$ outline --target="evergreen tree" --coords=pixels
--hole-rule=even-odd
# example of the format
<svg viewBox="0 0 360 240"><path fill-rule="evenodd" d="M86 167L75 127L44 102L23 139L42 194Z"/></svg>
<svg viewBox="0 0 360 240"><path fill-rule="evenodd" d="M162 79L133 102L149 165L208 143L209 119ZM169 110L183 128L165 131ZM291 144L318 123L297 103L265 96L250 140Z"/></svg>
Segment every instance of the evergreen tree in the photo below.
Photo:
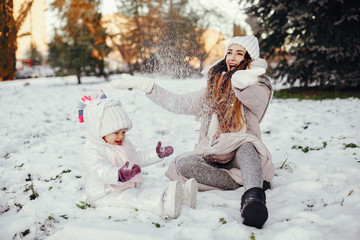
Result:
<svg viewBox="0 0 360 240"><path fill-rule="evenodd" d="M360 23L360 2L349 0L306 0L302 1L278 0L257 1L253 0L242 0L252 5L246 9L247 16L257 21L255 32L261 44L262 51L270 61L276 58L280 61L273 69L273 73L276 78L286 76L289 83L293 84L298 80L302 86L316 85L323 86L334 86L338 88L360 86L360 71L358 67L360 60L360 34L358 30Z"/></svg>
<svg viewBox="0 0 360 240"><path fill-rule="evenodd" d="M42 55L37 49L36 45L33 43L32 43L30 48L27 54L27 57L32 60L34 66L35 65L41 65L42 61L43 61L43 57Z"/></svg>
<svg viewBox="0 0 360 240"><path fill-rule="evenodd" d="M79 84L81 84L81 76L94 74L106 77L104 59L108 53L109 49L106 43L106 34L101 22L101 15L99 11L100 0L55 0L51 5L58 11L60 18L64 21L60 29L56 29L54 37L50 44L48 62L57 70L57 74L63 75L76 74Z"/></svg>
<svg viewBox="0 0 360 240"><path fill-rule="evenodd" d="M188 0L159 0L153 1L131 0L118 0L121 13L126 17L131 18L123 28L120 38L121 43L118 47L124 59L129 63L136 63L135 66L139 66L139 71L154 72L173 77L187 77L197 71L189 64L192 60L198 60L202 63L207 56L204 46L202 35L204 28L201 28L201 17L189 8Z"/></svg>
<svg viewBox="0 0 360 240"><path fill-rule="evenodd" d="M0 16L1 14L0 23L0 81L5 80L10 80L14 78L16 70L16 57L15 55L17 47L17 34L27 15L32 5L33 0L26 1L22 3L17 19L14 19L13 12L13 0L2 0L0 3Z"/></svg>

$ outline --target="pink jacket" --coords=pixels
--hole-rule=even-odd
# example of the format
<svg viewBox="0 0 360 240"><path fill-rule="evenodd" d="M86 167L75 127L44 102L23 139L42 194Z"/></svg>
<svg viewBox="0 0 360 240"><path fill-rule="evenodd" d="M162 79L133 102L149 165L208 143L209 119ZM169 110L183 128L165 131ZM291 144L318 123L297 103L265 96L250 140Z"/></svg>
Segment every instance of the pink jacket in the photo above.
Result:
<svg viewBox="0 0 360 240"><path fill-rule="evenodd" d="M233 88L237 97L242 103L244 107L244 112L246 124L246 131L227 133L223 133L216 139L212 139L208 134L211 118L210 114L204 114L200 117L205 93L205 89L181 95L173 93L162 88L155 84L153 90L146 95L154 102L171 112L179 114L194 115L200 118L201 124L199 138L198 142L193 151L186 154L193 154L203 156L211 156L215 158L220 158L225 157L233 152L242 144L246 142L251 142L255 147L261 160L263 170L264 180L270 182L274 175L274 168L270 152L261 140L261 132L259 124L266 111L268 105L270 101L272 94L270 83L267 76L263 75L260 78L260 83L256 85L252 85L242 90ZM176 168L176 158L171 164L166 174L170 179L185 180L179 173ZM229 170L223 169L228 172L233 179L242 185L241 170L234 168ZM209 190L216 188L199 184L199 190Z"/></svg>

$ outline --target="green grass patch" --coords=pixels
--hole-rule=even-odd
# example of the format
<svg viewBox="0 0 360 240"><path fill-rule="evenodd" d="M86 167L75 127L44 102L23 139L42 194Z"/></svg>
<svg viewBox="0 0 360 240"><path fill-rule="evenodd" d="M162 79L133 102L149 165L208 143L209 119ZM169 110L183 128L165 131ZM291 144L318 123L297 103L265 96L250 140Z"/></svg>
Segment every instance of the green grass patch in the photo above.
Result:
<svg viewBox="0 0 360 240"><path fill-rule="evenodd" d="M343 144L345 145L345 149L348 148L359 148L360 146L357 145L353 143L349 143L351 144Z"/></svg>
<svg viewBox="0 0 360 240"><path fill-rule="evenodd" d="M334 99L339 98L344 99L353 97L354 98L360 98L360 88L351 88L337 89L333 87L323 87L320 86L316 87L295 87L286 89L274 90L274 98L281 99L295 98L300 99L320 100L327 99Z"/></svg>
<svg viewBox="0 0 360 240"><path fill-rule="evenodd" d="M303 152L306 153L310 151L311 149L312 151L315 150L317 151L322 149L326 147L325 143L324 145L323 143L323 147L313 147L305 146L307 147L299 146L296 145L291 148L293 149L299 149Z"/></svg>
<svg viewBox="0 0 360 240"><path fill-rule="evenodd" d="M80 203L75 203L75 205L79 208L84 210L88 208L91 208L91 205L88 203L84 201L80 201Z"/></svg>
<svg viewBox="0 0 360 240"><path fill-rule="evenodd" d="M256 240L255 237L254 233L252 232L251 231L251 236L248 238L251 240Z"/></svg>
<svg viewBox="0 0 360 240"><path fill-rule="evenodd" d="M226 218L219 218L219 223L224 224L226 224L228 222L224 219Z"/></svg>

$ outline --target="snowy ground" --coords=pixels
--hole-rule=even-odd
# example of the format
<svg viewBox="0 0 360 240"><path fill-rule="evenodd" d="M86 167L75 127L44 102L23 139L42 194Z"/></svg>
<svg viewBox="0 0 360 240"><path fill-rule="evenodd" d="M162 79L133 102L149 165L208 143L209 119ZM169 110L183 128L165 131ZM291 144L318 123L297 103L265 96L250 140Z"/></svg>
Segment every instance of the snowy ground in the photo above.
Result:
<svg viewBox="0 0 360 240"><path fill-rule="evenodd" d="M140 239L144 240L173 239L227 239L286 240L299 239L360 240L360 148L351 146L360 146L360 99L315 101L281 100L273 99L266 116L262 121L263 140L272 153L276 171L271 190L267 191L267 204L270 216L264 227L260 230L242 225L239 210L243 188L225 192L220 191L200 192L198 196L198 204L195 210L183 206L181 216L175 220L167 220L148 212L142 212L132 209L110 208L98 209L85 207L84 179L80 170L79 160L85 135L84 127L77 122L77 104L81 96L104 89L108 96L121 96L124 107L133 120L134 128L127 134L138 150L155 146L158 140L174 146L174 156L192 149L197 140L198 123L193 117L177 115L167 112L154 104L138 91L120 91L111 89L108 82L94 78L86 78L83 85L77 85L75 77L10 81L0 83L0 104L1 108L0 131L2 138L0 149L0 235L2 240L15 239L111 239ZM199 89L205 85L205 80L161 80L156 81L159 85L180 93ZM164 174L172 158L143 170L146 174L168 182Z"/></svg>

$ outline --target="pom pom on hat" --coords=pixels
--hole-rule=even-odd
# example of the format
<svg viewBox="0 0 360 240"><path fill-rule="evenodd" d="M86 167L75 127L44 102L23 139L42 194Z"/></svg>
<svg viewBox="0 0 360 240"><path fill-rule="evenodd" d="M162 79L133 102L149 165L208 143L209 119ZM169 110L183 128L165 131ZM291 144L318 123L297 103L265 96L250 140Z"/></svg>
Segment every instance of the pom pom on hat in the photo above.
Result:
<svg viewBox="0 0 360 240"><path fill-rule="evenodd" d="M258 40L256 37L252 36L243 36L241 37L234 37L228 41L227 45L226 46L224 56L228 55L227 54L228 49L231 45L236 44L240 45L246 49L249 54L251 58L251 59L255 59L259 58L259 51L260 53Z"/></svg>

